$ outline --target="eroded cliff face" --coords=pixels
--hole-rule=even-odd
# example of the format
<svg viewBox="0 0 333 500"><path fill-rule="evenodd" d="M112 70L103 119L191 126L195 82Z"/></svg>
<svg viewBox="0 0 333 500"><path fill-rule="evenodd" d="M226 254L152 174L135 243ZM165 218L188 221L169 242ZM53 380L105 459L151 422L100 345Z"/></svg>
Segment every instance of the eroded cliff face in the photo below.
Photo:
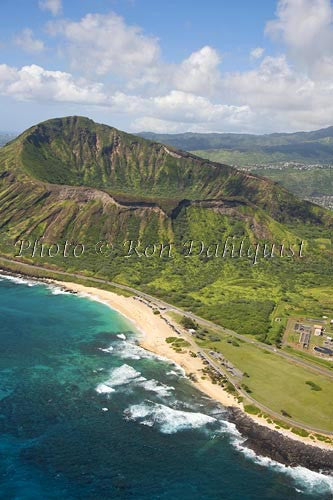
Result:
<svg viewBox="0 0 333 500"><path fill-rule="evenodd" d="M301 218L315 221L318 215L312 205L301 201L277 184L263 178L239 171L229 166L205 160L194 155L134 136L105 125L101 125L82 117L69 117L46 121L33 127L0 150L0 172L16 173L17 178L27 178L54 184L91 187L105 191L118 199L133 201L176 206L182 200L209 200L230 197L246 201L264 209L269 215L282 221L288 218Z"/></svg>

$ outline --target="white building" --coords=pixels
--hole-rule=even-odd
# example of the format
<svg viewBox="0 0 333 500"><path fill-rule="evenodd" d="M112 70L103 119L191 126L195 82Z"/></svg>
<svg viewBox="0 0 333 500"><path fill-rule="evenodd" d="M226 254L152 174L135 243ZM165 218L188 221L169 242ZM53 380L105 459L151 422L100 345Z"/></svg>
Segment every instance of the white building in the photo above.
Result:
<svg viewBox="0 0 333 500"><path fill-rule="evenodd" d="M320 325L314 325L314 334L315 336L319 336L322 335L322 326Z"/></svg>

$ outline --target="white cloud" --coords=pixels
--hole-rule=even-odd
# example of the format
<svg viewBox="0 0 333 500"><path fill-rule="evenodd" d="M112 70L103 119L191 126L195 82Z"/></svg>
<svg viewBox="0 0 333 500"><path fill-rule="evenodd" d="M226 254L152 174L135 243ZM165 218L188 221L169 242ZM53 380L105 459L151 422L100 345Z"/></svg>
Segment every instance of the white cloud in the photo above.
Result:
<svg viewBox="0 0 333 500"><path fill-rule="evenodd" d="M260 132L316 129L332 124L333 108L333 53L332 14L329 0L279 0L275 19L266 24L266 31L272 39L281 39L284 45L283 53L274 57L266 55L262 47L254 47L249 54L253 64L252 70L222 74L223 62L217 50L207 45L193 52L178 64L166 63L162 58L158 40L144 33L141 28L126 24L123 18L115 14L89 14L78 21L61 20L48 23L49 34L59 37L59 50L68 57L74 72L51 71L35 65L18 68L0 64L0 93L17 99L96 106L113 117L122 115L123 123L127 120L133 130L149 129L162 132L195 131L235 131ZM35 53L42 50L43 42L34 38L31 29L20 33L19 45ZM54 2L43 2L53 6L53 14L60 13Z"/></svg>
<svg viewBox="0 0 333 500"><path fill-rule="evenodd" d="M204 129L208 127L211 130L219 130L224 127L228 126L232 128L236 127L241 123L245 123L251 118L251 112L247 105L243 105L239 106L213 103L207 98L190 93L174 90L165 95L144 98L139 96L129 95L119 92L112 96L110 102L111 110L115 112L126 112L132 115L137 116L132 123L132 129L139 130L147 129L148 125L156 125L159 131L178 130L191 129Z"/></svg>
<svg viewBox="0 0 333 500"><path fill-rule="evenodd" d="M136 132L149 131L153 131L156 133L175 133L183 131L185 126L185 131L186 129L187 123L170 121L160 119L147 116L143 116L134 120L131 124L131 129Z"/></svg>
<svg viewBox="0 0 333 500"><path fill-rule="evenodd" d="M155 116L165 119L190 123L202 122L211 123L225 120L237 122L239 120L245 119L249 112L249 108L245 105L241 106L237 106L225 104L215 104L205 97L177 90L173 90L168 94L163 96L159 96L152 99L152 111Z"/></svg>
<svg viewBox="0 0 333 500"><path fill-rule="evenodd" d="M15 41L16 45L17 45L25 51L29 53L38 53L42 52L45 48L44 46L44 42L41 40L34 38L32 29L26 28L28 29L24 29L21 33L16 36Z"/></svg>
<svg viewBox="0 0 333 500"><path fill-rule="evenodd" d="M308 71L315 73L317 62L323 58L332 55L333 47L333 37L332 8L330 0L279 0L276 15L276 19L268 22L266 26L266 33L274 39L280 39L285 43L288 53L296 64L302 63Z"/></svg>
<svg viewBox="0 0 333 500"><path fill-rule="evenodd" d="M177 89L189 92L200 93L214 93L220 84L220 74L218 68L221 61L220 57L216 50L209 46L205 46L193 53L179 65L176 69L173 81L174 84Z"/></svg>
<svg viewBox="0 0 333 500"><path fill-rule="evenodd" d="M121 76L132 77L139 76L152 65L157 64L160 50L157 39L143 34L142 29L136 26L126 25L123 18L113 13L105 14L88 14L78 22L66 21L49 24L49 33L53 35L61 35L65 39L69 55L73 68L83 70L100 75L111 73Z"/></svg>
<svg viewBox="0 0 333 500"><path fill-rule="evenodd" d="M332 80L315 80L303 73L298 73L287 61L285 56L265 57L257 69L251 71L231 74L226 78L224 83L230 94L232 100L239 105L246 104L254 111L255 120L259 126L259 130L307 130L327 126L332 123L333 109L333 89ZM333 64L331 64L331 75L333 75ZM254 121L253 130L257 129Z"/></svg>
<svg viewBox="0 0 333 500"><path fill-rule="evenodd" d="M261 47L257 47L253 49L252 49L250 53L250 57L253 59L259 59L263 56L265 49Z"/></svg>
<svg viewBox="0 0 333 500"><path fill-rule="evenodd" d="M62 0L39 0L39 6L42 10L46 10L50 11L53 16L55 16L59 15L62 11Z"/></svg>
<svg viewBox="0 0 333 500"><path fill-rule="evenodd" d="M217 51L213 48L209 46L205 46L192 53L185 59L178 64L168 64L159 60L154 61L154 63L146 67L139 78L132 78L126 82L127 89L134 90L140 89L145 93L157 95L168 92L172 89L201 95L212 96L218 92L221 84L221 75L219 69L221 58Z"/></svg>
<svg viewBox="0 0 333 500"><path fill-rule="evenodd" d="M19 69L3 64L0 67L0 94L13 97L19 100L27 100L48 101L93 104L101 104L106 103L107 98L103 92L103 85L99 83L90 83L83 79L79 79L75 80L71 74L60 71L50 71L36 65L25 66Z"/></svg>

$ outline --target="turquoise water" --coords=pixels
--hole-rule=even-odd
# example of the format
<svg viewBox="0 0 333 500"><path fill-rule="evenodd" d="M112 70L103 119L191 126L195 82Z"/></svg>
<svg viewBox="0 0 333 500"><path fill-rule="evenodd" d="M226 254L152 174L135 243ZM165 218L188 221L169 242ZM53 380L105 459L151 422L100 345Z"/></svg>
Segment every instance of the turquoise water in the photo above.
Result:
<svg viewBox="0 0 333 500"><path fill-rule="evenodd" d="M226 421L224 409L196 391L175 365L148 353L136 345L136 335L130 322L103 304L71 294L62 293L59 289L14 278L1 277L0 282L0 499L7 499L157 499L240 499L329 499L333 497L333 481L304 469L289 469L262 458L253 456L242 447L242 439L233 426Z"/></svg>

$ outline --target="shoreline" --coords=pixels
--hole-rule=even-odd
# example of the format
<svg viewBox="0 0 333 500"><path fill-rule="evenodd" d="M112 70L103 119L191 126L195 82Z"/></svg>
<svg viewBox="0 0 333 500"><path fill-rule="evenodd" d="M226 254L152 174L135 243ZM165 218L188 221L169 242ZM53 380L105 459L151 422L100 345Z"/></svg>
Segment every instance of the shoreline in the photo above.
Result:
<svg viewBox="0 0 333 500"><path fill-rule="evenodd" d="M312 440L308 437L299 436L286 429L276 429L274 423L268 423L265 418L249 414L244 411L243 404L238 402L237 398L230 394L219 385L212 383L209 377L201 378L203 374L201 370L206 367L199 357L192 357L190 352L195 350L191 347L180 353L176 352L166 341L166 337L174 337L176 332L162 319L161 315L155 315L150 307L143 302L131 297L122 296L112 292L71 282L65 282L54 280L47 280L47 282L52 283L70 291L101 302L110 307L122 315L133 324L140 334L138 340L139 345L149 351L179 365L190 379L192 384L203 393L227 408L237 409L256 425L264 427L277 434L296 442L323 450L333 451L333 444ZM193 374L197 380L192 380Z"/></svg>
<svg viewBox="0 0 333 500"><path fill-rule="evenodd" d="M72 292L91 298L105 304L124 316L127 320L131 322L139 333L138 342L142 348L177 364L185 371L186 375L194 374L198 378L197 382L191 381L194 386L213 399L219 402L224 406L228 407L233 406L241 407L237 400L220 386L213 384L207 376L204 381L200 378L202 374L200 371L204 366L201 359L192 357L188 351L185 353L178 353L164 340L168 337L175 336L175 333L169 325L162 319L160 315L154 315L151 309L142 302L137 300L132 297L127 297L108 291L103 290L74 283L49 280L48 283L53 283Z"/></svg>
<svg viewBox="0 0 333 500"><path fill-rule="evenodd" d="M139 335L138 342L141 347L181 367L197 389L226 408L230 422L234 423L236 427L244 438L244 445L259 455L266 456L286 465L295 466L303 466L318 472L326 470L331 472L333 467L326 468L328 463L333 465L333 444L312 440L308 437L299 436L286 429L276 429L274 424L270 424L264 418L246 413L242 405L238 400L219 385L213 384L209 377L201 378L203 375L202 370L205 366L199 357L192 357L190 353L192 346L181 353L177 352L164 340L168 337L174 337L175 333L171 326L159 315L154 314L152 308L142 301L135 298L121 295L108 291L71 282L66 282L45 278L41 279L29 276L35 281L57 286L65 290L102 303L121 314L128 321L133 324ZM17 277L28 279L26 275L4 272L5 273ZM194 374L196 381L192 379Z"/></svg>

